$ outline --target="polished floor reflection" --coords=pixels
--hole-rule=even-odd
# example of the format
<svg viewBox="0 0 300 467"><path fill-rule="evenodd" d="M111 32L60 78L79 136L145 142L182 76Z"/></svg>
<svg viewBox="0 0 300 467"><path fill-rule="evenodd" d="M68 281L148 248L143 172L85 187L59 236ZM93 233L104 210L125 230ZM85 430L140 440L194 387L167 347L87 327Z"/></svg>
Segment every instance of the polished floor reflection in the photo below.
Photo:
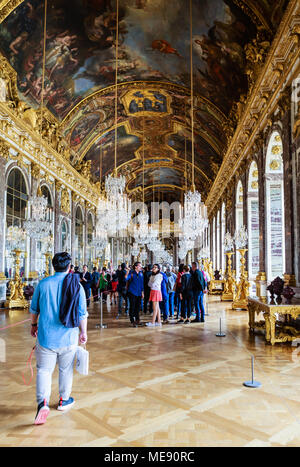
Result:
<svg viewBox="0 0 300 467"><path fill-rule="evenodd" d="M90 376L85 377L75 373L73 391L76 405L70 412L63 414L55 410L57 403L57 369L54 374L50 413L46 425L38 427L32 425L36 410L34 381L26 387L21 376L33 343L27 314L22 311L0 312L0 329L25 320L22 324L0 330L1 353L0 358L0 446L89 446L132 447L149 446L153 447L228 446L300 446L300 409L299 348L286 344L267 346L262 335L250 336L248 332L248 314L243 311L232 311L229 304L221 303L217 297L210 297L206 323L180 325L172 323L159 328L131 328L126 316L116 320L116 307L104 307L104 322L108 325L107 329L96 329L96 324L100 322L99 303L91 305L89 323ZM255 379L262 383L261 389L250 389L243 386L243 382L251 379L251 355L255 356ZM218 337L220 318L225 337ZM141 315L142 321L146 322L150 317ZM28 370L25 377L31 376Z"/></svg>

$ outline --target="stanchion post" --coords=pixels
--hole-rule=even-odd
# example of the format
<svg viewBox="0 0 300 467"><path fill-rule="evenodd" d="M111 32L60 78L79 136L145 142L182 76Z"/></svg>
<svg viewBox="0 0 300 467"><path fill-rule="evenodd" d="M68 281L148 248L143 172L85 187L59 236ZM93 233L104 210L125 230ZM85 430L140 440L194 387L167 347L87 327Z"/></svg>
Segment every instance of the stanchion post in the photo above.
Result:
<svg viewBox="0 0 300 467"><path fill-rule="evenodd" d="M209 316L208 309L208 294L206 294L204 295L205 299L205 303L206 307L205 314L207 316Z"/></svg>
<svg viewBox="0 0 300 467"><path fill-rule="evenodd" d="M254 356L252 356L251 359L251 371L252 379L251 381L247 381L242 384L246 387L254 388L258 388L261 387L261 383L257 381L254 380Z"/></svg>
<svg viewBox="0 0 300 467"><path fill-rule="evenodd" d="M107 324L103 324L103 306L102 293L100 293L100 324L96 325L96 328L104 329L107 328Z"/></svg>
<svg viewBox="0 0 300 467"><path fill-rule="evenodd" d="M226 334L222 332L222 330L221 321L222 321L220 317L220 329L219 333L216 334L217 337L225 337L226 335Z"/></svg>

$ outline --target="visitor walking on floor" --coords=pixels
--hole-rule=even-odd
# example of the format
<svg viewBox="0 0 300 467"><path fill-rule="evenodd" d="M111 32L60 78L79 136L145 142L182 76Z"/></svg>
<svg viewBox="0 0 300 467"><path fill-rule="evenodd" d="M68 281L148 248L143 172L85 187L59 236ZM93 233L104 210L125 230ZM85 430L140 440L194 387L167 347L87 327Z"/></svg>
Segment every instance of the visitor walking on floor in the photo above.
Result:
<svg viewBox="0 0 300 467"><path fill-rule="evenodd" d="M204 278L202 271L199 270L196 262L192 262L192 277L193 291L193 295L196 317L192 322L205 322L205 311L203 301L204 292L207 286L207 284Z"/></svg>
<svg viewBox="0 0 300 467"><path fill-rule="evenodd" d="M161 284L163 280L163 276L160 272L160 267L157 263L153 265L152 274L149 280L148 284L151 290L150 292L150 296L149 300L153 303L153 311L152 322L145 323L149 327L161 326L160 306L159 305L162 300Z"/></svg>
<svg viewBox="0 0 300 467"><path fill-rule="evenodd" d="M36 385L37 412L35 420L36 425L44 424L50 411L49 406L51 391L52 375L57 362L59 367L59 398L57 410L65 411L71 408L75 402L71 395L73 379L73 368L78 342L78 328L80 329L79 342L83 344L87 343L87 312L85 292L79 281L78 274L68 274L71 258L67 252L55 254L52 261L55 274L40 281L36 288L32 299L30 311L32 315L31 335L37 338L35 353L37 370ZM64 316L64 323L70 327L65 326L59 318Z"/></svg>
<svg viewBox="0 0 300 467"><path fill-rule="evenodd" d="M83 271L84 272L80 273L80 281L85 291L87 303L87 307L89 307L90 303L91 291L92 281L92 277L88 270L88 266L86 265L83 266Z"/></svg>
<svg viewBox="0 0 300 467"><path fill-rule="evenodd" d="M124 263L123 262L116 272L118 280L117 290L118 294L118 316L122 316L122 309L123 299L125 302L125 314L128 314L129 304L129 299L127 295L127 289L126 285L127 283L126 278L128 271L126 268L126 264Z"/></svg>
<svg viewBox="0 0 300 467"><path fill-rule="evenodd" d="M132 270L128 271L126 276L127 286L127 293L129 298L130 306L129 315L131 324L135 327L140 324L139 313L140 313L141 301L144 296L144 280L142 270L142 266L140 262L136 262L134 265Z"/></svg>
<svg viewBox="0 0 300 467"><path fill-rule="evenodd" d="M98 293L99 290L97 286L100 276L100 274L97 269L97 267L93 267L93 272L91 276L91 284L93 300L94 302L98 302L99 298Z"/></svg>
<svg viewBox="0 0 300 467"><path fill-rule="evenodd" d="M169 317L173 318L174 314L174 300L175 292L176 274L172 271L170 266L168 266L165 275L166 273L167 279L167 283L166 287L167 293L168 296L166 305L167 309L167 313Z"/></svg>
<svg viewBox="0 0 300 467"><path fill-rule="evenodd" d="M190 273L190 269L189 266L183 266L183 273L181 279L181 290L180 297L182 301L181 308L181 317L178 323L189 323L191 315L192 307L193 292L192 285L192 277Z"/></svg>

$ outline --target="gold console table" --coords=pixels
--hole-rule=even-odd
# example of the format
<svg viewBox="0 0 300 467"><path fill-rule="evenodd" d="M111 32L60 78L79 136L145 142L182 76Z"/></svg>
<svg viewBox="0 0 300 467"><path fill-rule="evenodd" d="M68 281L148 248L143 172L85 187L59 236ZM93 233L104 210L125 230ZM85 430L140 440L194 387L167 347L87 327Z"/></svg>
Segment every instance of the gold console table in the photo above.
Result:
<svg viewBox="0 0 300 467"><path fill-rule="evenodd" d="M211 279L208 286L208 290L209 294L222 294L224 291L224 287L225 281L223 280L219 280Z"/></svg>
<svg viewBox="0 0 300 467"><path fill-rule="evenodd" d="M272 345L279 343L290 341L300 338L300 329L299 331L292 325L291 320L297 318L300 314L300 302L297 302L290 304L283 303L279 304L272 302L268 299L267 303L265 303L256 298L249 297L248 300L249 326L249 331L253 333L256 329L265 330L265 340ZM259 315L261 312L265 320L255 321L255 315ZM282 317L284 320L278 320L278 317Z"/></svg>

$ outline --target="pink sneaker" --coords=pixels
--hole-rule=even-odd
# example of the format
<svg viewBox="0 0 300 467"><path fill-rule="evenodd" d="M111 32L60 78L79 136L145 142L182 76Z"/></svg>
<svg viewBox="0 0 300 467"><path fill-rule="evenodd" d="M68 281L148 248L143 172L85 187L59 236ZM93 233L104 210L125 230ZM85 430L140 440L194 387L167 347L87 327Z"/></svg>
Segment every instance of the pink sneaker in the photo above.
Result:
<svg viewBox="0 0 300 467"><path fill-rule="evenodd" d="M36 425L41 425L45 423L50 410L47 404L46 400L45 400L39 404L37 410L37 412L34 423Z"/></svg>

